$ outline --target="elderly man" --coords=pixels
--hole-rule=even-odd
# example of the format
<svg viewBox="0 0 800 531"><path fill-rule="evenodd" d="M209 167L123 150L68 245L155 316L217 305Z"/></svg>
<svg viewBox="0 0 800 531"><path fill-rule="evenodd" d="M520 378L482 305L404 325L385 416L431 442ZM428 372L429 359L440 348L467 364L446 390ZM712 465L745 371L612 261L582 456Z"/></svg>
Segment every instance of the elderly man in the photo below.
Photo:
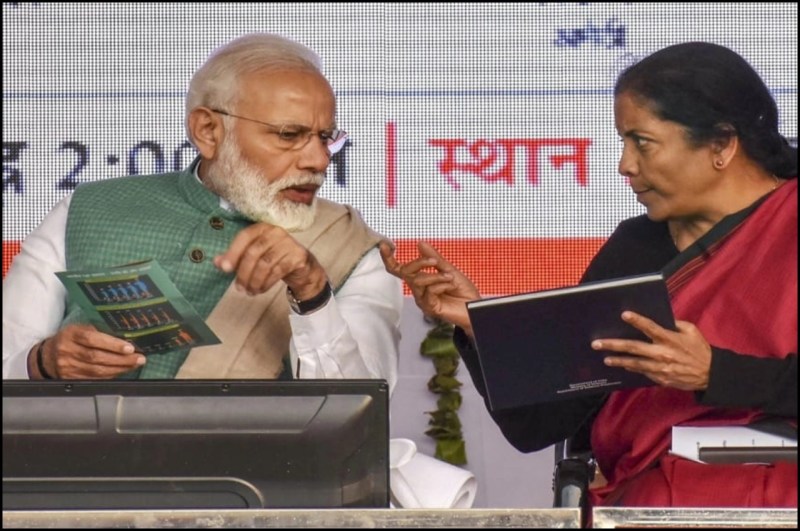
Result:
<svg viewBox="0 0 800 531"><path fill-rule="evenodd" d="M191 79L186 101L186 131L200 155L184 172L128 177L83 184L55 207L25 241L3 284L3 378L45 379L172 378L384 378L392 388L396 380L400 313L402 298L400 282L385 271L376 244L383 238L368 227L354 208L316 198L331 157L343 145L346 135L336 124L336 100L315 53L299 43L277 35L251 33L219 47ZM89 323L53 273L109 266L155 258L222 341L220 345L170 350L145 356L127 341L98 331Z"/></svg>

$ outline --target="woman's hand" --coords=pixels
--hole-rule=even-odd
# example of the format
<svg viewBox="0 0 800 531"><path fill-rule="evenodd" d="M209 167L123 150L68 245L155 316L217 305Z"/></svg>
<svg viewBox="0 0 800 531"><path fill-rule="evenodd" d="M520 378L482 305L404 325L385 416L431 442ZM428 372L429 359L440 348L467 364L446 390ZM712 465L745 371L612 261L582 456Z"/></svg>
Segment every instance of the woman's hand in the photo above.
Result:
<svg viewBox="0 0 800 531"><path fill-rule="evenodd" d="M677 389L694 391L707 389L711 362L711 347L695 325L686 321L676 321L677 331L665 329L646 317L630 311L622 313L623 320L638 329L651 339L652 343L636 340L614 339L600 339L592 342L592 349L630 354L631 356L609 356L604 359L605 365L620 367L630 371L643 374L660 385Z"/></svg>
<svg viewBox="0 0 800 531"><path fill-rule="evenodd" d="M472 330L466 308L466 302L480 298L480 294L472 281L445 259L429 244L423 241L418 242L419 257L404 264L399 263L394 255L394 245L387 239L380 243L380 251L385 267L388 272L404 281L409 287L417 304L424 313L463 328L472 337Z"/></svg>

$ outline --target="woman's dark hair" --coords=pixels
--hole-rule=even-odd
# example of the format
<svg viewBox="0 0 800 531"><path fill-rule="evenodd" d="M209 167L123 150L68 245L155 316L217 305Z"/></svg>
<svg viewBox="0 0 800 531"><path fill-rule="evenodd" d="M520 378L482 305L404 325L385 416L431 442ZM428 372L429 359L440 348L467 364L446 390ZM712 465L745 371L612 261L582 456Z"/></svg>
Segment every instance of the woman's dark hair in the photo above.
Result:
<svg viewBox="0 0 800 531"><path fill-rule="evenodd" d="M690 139L695 145L706 145L711 142L737 136L746 154L772 174L784 178L797 177L797 150L778 131L778 108L767 87L756 71L740 55L725 47L707 42L688 42L667 47L652 54L626 69L617 80L614 92L615 96L628 93L645 101L652 111L662 119L679 123L687 129Z"/></svg>

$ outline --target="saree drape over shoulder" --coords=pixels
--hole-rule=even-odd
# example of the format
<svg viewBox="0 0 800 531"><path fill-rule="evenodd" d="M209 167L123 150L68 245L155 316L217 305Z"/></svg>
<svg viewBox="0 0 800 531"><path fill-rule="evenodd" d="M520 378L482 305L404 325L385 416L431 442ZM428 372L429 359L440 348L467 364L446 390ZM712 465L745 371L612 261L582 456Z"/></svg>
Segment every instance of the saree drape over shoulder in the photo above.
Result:
<svg viewBox="0 0 800 531"><path fill-rule="evenodd" d="M693 322L713 346L756 357L783 358L798 351L798 219L797 178L788 181L754 206L724 219L694 245L680 254L664 268L676 319ZM785 462L762 465L713 465L694 462L669 455L672 425L708 426L749 424L765 415L757 408L718 408L701 405L693 392L658 387L613 392L593 423L591 438L593 452L608 482L606 486L592 492L593 504L638 506L797 507L797 464ZM787 420L796 424L796 418Z"/></svg>

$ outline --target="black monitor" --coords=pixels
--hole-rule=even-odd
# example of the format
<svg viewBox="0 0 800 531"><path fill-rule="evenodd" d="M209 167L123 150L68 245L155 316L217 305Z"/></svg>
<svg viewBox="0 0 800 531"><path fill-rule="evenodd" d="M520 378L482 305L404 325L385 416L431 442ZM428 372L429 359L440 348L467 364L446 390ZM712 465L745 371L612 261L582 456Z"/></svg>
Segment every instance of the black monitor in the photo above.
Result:
<svg viewBox="0 0 800 531"><path fill-rule="evenodd" d="M3 510L255 508L385 508L389 506L389 459L388 386L384 380L312 380L278 381L247 380L191 381L7 381L3 381Z"/></svg>

